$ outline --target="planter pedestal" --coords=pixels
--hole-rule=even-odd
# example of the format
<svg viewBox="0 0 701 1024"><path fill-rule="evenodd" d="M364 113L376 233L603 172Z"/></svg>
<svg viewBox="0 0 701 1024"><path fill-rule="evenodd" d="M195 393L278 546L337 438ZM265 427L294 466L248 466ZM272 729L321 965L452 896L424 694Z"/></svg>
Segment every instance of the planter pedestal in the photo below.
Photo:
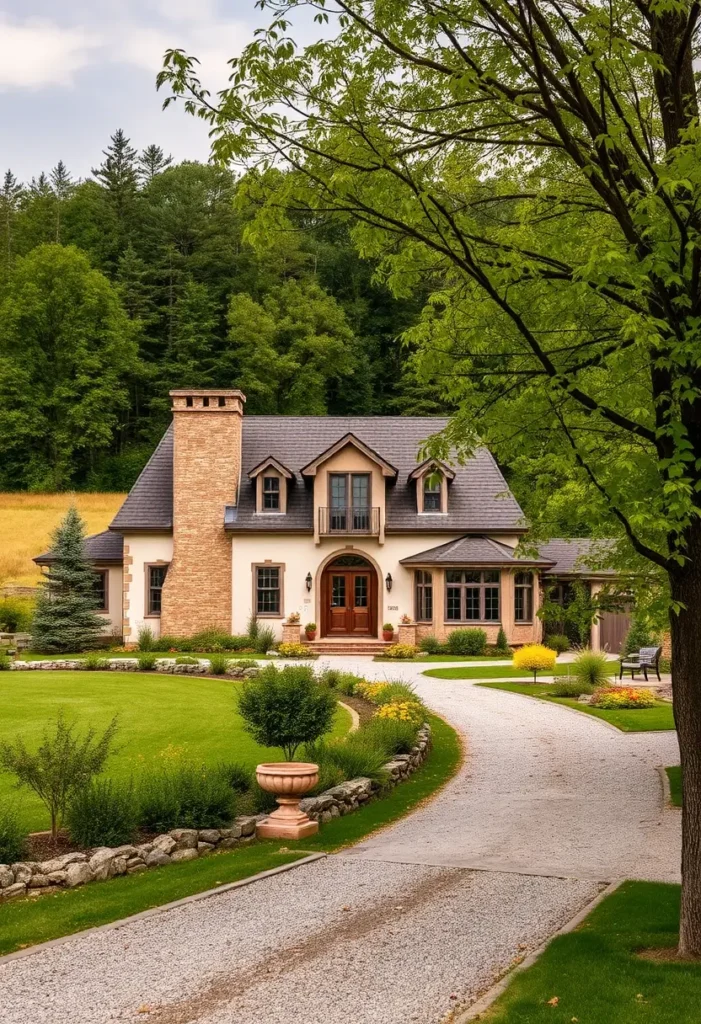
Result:
<svg viewBox="0 0 701 1024"><path fill-rule="evenodd" d="M318 766L310 763L284 762L258 765L256 771L257 780L261 788L276 795L278 807L269 817L259 823L256 828L257 838L281 838L291 840L304 838L318 832L318 822L311 820L299 807L300 800L318 781Z"/></svg>

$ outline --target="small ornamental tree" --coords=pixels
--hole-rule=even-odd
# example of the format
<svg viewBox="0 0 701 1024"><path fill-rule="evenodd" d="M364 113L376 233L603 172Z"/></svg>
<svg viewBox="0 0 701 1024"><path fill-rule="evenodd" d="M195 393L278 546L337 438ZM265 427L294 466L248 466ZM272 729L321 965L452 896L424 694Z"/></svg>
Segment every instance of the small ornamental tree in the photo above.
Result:
<svg viewBox="0 0 701 1024"><path fill-rule="evenodd" d="M533 672L533 682L537 682L537 671L553 671L556 663L556 652L544 646L537 644L523 646L514 653L513 660L514 667Z"/></svg>
<svg viewBox="0 0 701 1024"><path fill-rule="evenodd" d="M75 507L71 506L54 535L52 546L54 557L37 602L32 628L33 645L35 649L48 652L78 652L95 647L104 627L104 622L96 613L98 602L95 571L83 552L84 525Z"/></svg>
<svg viewBox="0 0 701 1024"><path fill-rule="evenodd" d="M21 736L12 742L4 741L0 744L0 768L15 775L19 786L26 785L38 795L50 813L52 838L56 839L66 808L73 795L87 786L102 770L111 751L117 727L117 717L113 718L100 738L92 727L82 736L75 734L75 723L68 723L60 710L54 729L45 728L38 749L30 752Z"/></svg>
<svg viewBox="0 0 701 1024"><path fill-rule="evenodd" d="M327 688L317 685L310 666L286 666L280 670L271 665L266 667L256 679L244 684L239 700L238 710L243 718L246 731L261 745L282 748L286 760L291 761L300 745L313 742L331 730L336 704L335 698Z"/></svg>

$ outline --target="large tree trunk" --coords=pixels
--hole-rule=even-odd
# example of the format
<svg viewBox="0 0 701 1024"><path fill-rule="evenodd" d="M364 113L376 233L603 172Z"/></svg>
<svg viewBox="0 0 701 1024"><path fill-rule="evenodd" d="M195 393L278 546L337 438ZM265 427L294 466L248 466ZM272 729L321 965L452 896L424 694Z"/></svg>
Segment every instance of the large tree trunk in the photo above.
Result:
<svg viewBox="0 0 701 1024"><path fill-rule="evenodd" d="M701 958L701 525L697 522L689 532L688 563L671 573L672 599L686 606L677 614L671 611L672 667L674 712L679 739L683 780L682 841L682 885L681 918L679 951L682 956Z"/></svg>

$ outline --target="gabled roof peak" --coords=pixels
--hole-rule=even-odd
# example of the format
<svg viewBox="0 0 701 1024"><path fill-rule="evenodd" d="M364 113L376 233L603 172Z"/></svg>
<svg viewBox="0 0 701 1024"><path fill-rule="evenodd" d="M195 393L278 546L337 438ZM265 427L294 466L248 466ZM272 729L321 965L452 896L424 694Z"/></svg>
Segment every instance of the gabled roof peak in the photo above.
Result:
<svg viewBox="0 0 701 1024"><path fill-rule="evenodd" d="M396 479L398 471L392 464L388 462L373 449L362 441L352 432L348 432L337 441L322 452L314 459L301 469L302 475L312 477L316 475L318 467L339 451L350 445L354 446L364 455L380 466L383 476Z"/></svg>
<svg viewBox="0 0 701 1024"><path fill-rule="evenodd" d="M294 478L294 473L290 470L281 462L271 455L259 463L248 472L248 477L252 480L265 470L269 468L273 468L277 471L284 477L289 480Z"/></svg>
<svg viewBox="0 0 701 1024"><path fill-rule="evenodd" d="M455 478L455 471L446 463L441 460L434 458L428 458L419 464L409 475L408 479L409 481L417 479L424 474L431 468L436 468L450 481Z"/></svg>

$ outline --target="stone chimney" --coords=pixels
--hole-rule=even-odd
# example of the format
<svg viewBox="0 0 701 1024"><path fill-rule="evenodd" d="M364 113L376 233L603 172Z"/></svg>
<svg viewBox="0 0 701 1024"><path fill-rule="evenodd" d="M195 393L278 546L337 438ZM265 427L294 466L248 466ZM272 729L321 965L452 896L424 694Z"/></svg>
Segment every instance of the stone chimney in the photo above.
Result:
<svg viewBox="0 0 701 1024"><path fill-rule="evenodd" d="M173 559L162 591L161 635L189 635L209 627L231 631L232 603L232 568L231 541L224 529L225 506L237 502L241 471L242 421L245 397L240 390L171 390L174 438L173 471Z"/></svg>

